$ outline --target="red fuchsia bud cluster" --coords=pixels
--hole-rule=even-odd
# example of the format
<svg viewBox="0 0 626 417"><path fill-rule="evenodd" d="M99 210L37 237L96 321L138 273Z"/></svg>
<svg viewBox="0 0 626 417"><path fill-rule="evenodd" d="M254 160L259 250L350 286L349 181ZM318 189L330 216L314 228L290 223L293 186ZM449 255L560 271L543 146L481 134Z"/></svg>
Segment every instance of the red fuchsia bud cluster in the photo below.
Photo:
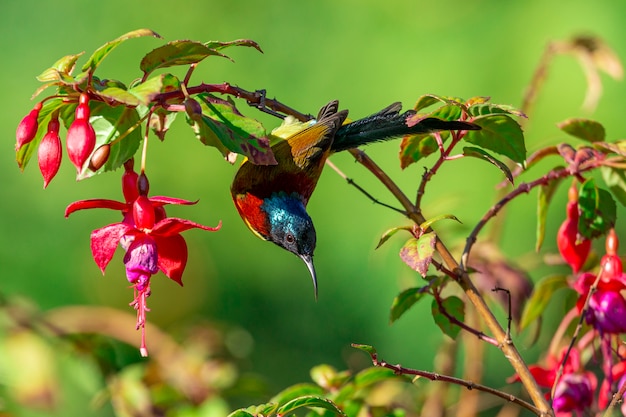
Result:
<svg viewBox="0 0 626 417"><path fill-rule="evenodd" d="M93 171L97 171L107 162L110 152L110 144L104 144L94 151L96 140L95 132L89 121L90 116L89 97L86 93L82 93L79 98L79 102L75 112L75 118L68 130L66 145L69 158L79 174L89 158L88 168ZM38 159L40 170L44 179L44 187L45 189L58 172L62 159L62 148L59 135L59 127L58 112L53 112L47 127L47 133L43 136L38 149ZM39 102L22 120L19 124L16 131L16 152L19 152L22 147L35 139L39 128L39 116L44 102Z"/></svg>
<svg viewBox="0 0 626 417"><path fill-rule="evenodd" d="M180 233L193 228L211 231L219 230L220 224L216 227L205 226L183 219L168 217L163 206L169 204L191 205L196 202L162 196L148 197L149 183L144 173L138 174L134 171L132 159L124 164L125 171L122 176L122 189L125 202L101 199L77 201L66 208L66 217L78 210L96 208L104 208L122 211L123 218L121 222L108 225L91 232L91 248L94 260L103 272L113 257L118 244L125 250L124 262L128 281L133 285L134 299L131 304L137 312L137 329L142 329L142 339L140 351L143 356L147 355L145 332L147 305L147 298L151 295L150 285L151 277L160 270L169 278L182 286L182 276L187 262L188 252L185 240Z"/></svg>
<svg viewBox="0 0 626 417"><path fill-rule="evenodd" d="M83 93L80 96L78 105L75 112L75 119L69 127L66 143L68 155L69 159L76 168L78 173L80 173L85 163L95 148L96 138L95 132L89 121L90 115L90 109L88 104L89 98L87 94Z"/></svg>
<svg viewBox="0 0 626 417"><path fill-rule="evenodd" d="M560 253L564 260L571 266L574 273L578 273L581 269L589 254L591 245L591 241L579 235L578 226L579 217L578 200L578 193L574 184L569 188L568 197L568 201L566 211L566 218L559 229L557 235L557 245Z"/></svg>

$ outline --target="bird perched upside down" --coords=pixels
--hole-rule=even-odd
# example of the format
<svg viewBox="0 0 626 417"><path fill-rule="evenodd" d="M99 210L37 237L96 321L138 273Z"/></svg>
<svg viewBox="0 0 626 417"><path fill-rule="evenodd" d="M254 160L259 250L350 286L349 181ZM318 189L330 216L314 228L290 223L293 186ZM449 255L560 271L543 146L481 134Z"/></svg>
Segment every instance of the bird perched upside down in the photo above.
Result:
<svg viewBox="0 0 626 417"><path fill-rule="evenodd" d="M332 153L409 134L428 133L445 130L480 130L479 126L468 122L443 120L435 118L426 118L411 127L407 126L407 118L416 114L412 109L400 115L401 103L396 103L368 117L343 125L348 114L347 110L338 111L338 101L332 101L321 109L315 122L271 147L278 165L256 165L246 160L236 174L231 189L233 200L240 215L250 229L262 239L270 241L295 254L302 259L309 269L317 298L317 280L313 262L313 255L316 244L316 234L313 223L306 210L306 206L320 178L326 160Z"/></svg>

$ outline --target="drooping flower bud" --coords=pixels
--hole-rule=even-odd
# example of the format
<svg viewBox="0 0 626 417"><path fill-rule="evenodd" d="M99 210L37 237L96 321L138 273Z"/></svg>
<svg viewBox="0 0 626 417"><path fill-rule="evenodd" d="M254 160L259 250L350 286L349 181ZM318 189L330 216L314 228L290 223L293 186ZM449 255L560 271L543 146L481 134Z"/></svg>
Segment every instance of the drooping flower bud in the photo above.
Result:
<svg viewBox="0 0 626 417"><path fill-rule="evenodd" d="M154 227L155 221L155 211L153 205L147 197L143 195L139 195L133 204L133 217L136 228L140 230L150 230Z"/></svg>
<svg viewBox="0 0 626 417"><path fill-rule="evenodd" d="M104 144L97 148L94 152L90 159L88 168L93 172L95 172L101 168L108 160L110 153L110 144Z"/></svg>
<svg viewBox="0 0 626 417"><path fill-rule="evenodd" d="M44 187L45 189L58 172L62 159L62 147L59 135L59 123L58 118L54 117L50 121L47 128L48 130L38 147L38 164L44 180Z"/></svg>
<svg viewBox="0 0 626 417"><path fill-rule="evenodd" d="M574 273L578 273L586 260L590 251L591 241L585 238L580 237L578 231L578 222L579 218L578 205L578 192L573 184L569 190L567 207L566 210L567 216L558 231L557 236L557 245L560 253L563 258L572 268Z"/></svg>
<svg viewBox="0 0 626 417"><path fill-rule="evenodd" d="M38 118L40 111L42 107L42 103L38 102L30 112L22 119L17 128L16 133L16 144L15 148L18 152L22 146L30 142L35 138L38 128Z"/></svg>
<svg viewBox="0 0 626 417"><path fill-rule="evenodd" d="M138 179L139 175L134 171L134 162L132 158L124 163L124 168L125 170L122 176L122 189L126 204L134 202L139 195L138 188Z"/></svg>
<svg viewBox="0 0 626 417"><path fill-rule="evenodd" d="M88 96L85 93L81 94L79 104L76 109L75 115L75 119L69 127L66 143L68 155L72 163L76 168L79 174L82 168L94 149L96 141L96 137L95 132L89 121L90 111L88 104Z"/></svg>
<svg viewBox="0 0 626 417"><path fill-rule="evenodd" d="M149 192L149 181L146 176L144 172L143 172L139 175L137 184L138 188L138 191L140 195L147 196Z"/></svg>

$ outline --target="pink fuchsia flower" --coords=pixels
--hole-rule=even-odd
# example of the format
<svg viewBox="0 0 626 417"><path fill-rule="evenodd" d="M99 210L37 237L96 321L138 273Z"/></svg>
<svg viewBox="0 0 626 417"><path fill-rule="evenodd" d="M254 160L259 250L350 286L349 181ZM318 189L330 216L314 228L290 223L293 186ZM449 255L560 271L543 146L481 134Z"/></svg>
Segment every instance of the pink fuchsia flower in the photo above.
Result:
<svg viewBox="0 0 626 417"><path fill-rule="evenodd" d="M560 227L557 234L557 246L562 257L571 267L574 273L578 273L582 267L586 260L590 251L591 241L579 235L578 226L579 217L578 202L578 193L576 188L573 184L569 190L568 197L568 201L566 209L566 218Z"/></svg>
<svg viewBox="0 0 626 417"><path fill-rule="evenodd" d="M567 415L570 413L575 412L581 415L583 411L589 409L593 402L593 396L596 385L595 375L589 371L584 373L574 373L564 374L558 382L556 386L552 403L553 408L557 416Z"/></svg>
<svg viewBox="0 0 626 417"><path fill-rule="evenodd" d="M168 277L182 286L182 276L187 262L188 252L186 242L180 233L193 228L216 232L221 226L221 222L215 227L206 226L184 219L167 217L163 206L167 204L190 205L196 202L162 196L149 198L132 188L132 183L128 178L133 177L132 165L127 165L122 182L126 202L103 199L83 200L72 203L66 208L65 217L79 210L97 208L119 210L123 217L122 221L105 226L92 232L91 237L91 249L94 260L103 273L113 257L118 245L122 246L126 251L124 262L126 266L127 278L135 290L135 300L131 303L137 311L137 329L142 328L142 354L147 355L145 344L145 324L146 300L150 293L150 277L160 270ZM137 187L137 180L133 185ZM127 200L134 197L134 201ZM143 178L147 185L147 179Z"/></svg>

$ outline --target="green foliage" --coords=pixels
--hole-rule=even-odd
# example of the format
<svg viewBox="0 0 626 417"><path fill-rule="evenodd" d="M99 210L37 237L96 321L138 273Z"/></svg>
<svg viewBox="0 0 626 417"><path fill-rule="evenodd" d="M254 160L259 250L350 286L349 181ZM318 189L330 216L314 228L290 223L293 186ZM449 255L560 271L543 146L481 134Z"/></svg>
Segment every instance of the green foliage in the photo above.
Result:
<svg viewBox="0 0 626 417"><path fill-rule="evenodd" d="M529 325L537 320L543 313L550 302L554 300L555 294L558 290L569 288L568 287L567 277L563 275L555 275L546 277L537 282L531 295L525 304L519 326L521 331Z"/></svg>
<svg viewBox="0 0 626 417"><path fill-rule="evenodd" d="M440 301L434 299L431 306L432 314L435 322L442 332L455 340L461 329L458 324L452 321L451 318L456 319L458 323L463 323L465 315L465 303L459 298L455 296L451 296Z"/></svg>
<svg viewBox="0 0 626 417"><path fill-rule="evenodd" d="M616 204L609 192L597 187L594 180L591 178L584 182L580 190L579 197L580 218L579 219L579 232L585 237L591 239L605 234L611 228L615 225L616 217Z"/></svg>
<svg viewBox="0 0 626 417"><path fill-rule="evenodd" d="M571 118L557 124L560 129L569 134L580 139L590 142L597 142L604 141L606 136L604 127L598 122L593 120L576 118Z"/></svg>

